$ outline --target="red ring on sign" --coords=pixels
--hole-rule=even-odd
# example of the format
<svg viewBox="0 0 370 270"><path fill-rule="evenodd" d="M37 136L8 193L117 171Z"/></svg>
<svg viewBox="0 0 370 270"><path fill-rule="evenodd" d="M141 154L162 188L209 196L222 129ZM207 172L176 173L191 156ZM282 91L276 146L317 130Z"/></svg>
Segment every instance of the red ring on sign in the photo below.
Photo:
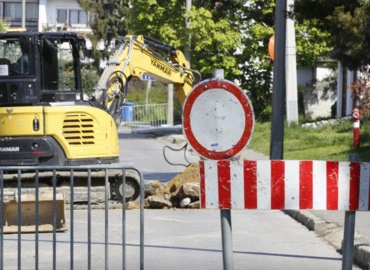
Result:
<svg viewBox="0 0 370 270"><path fill-rule="evenodd" d="M240 88L229 81L223 80L210 79L202 82L195 86L189 94L184 102L183 115L183 128L185 137L194 150L203 157L214 160L229 159L238 155L249 143L253 131L254 123L254 113L249 99ZM218 152L206 149L199 143L192 130L190 117L192 108L196 99L203 93L210 90L214 90L215 89L222 89L234 95L239 101L245 113L245 126L241 138L233 147L223 151Z"/></svg>

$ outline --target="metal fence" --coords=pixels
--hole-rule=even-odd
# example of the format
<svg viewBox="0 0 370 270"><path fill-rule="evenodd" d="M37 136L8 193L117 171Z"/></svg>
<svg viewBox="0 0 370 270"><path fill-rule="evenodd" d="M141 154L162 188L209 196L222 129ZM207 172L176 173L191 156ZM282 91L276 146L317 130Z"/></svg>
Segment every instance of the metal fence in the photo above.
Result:
<svg viewBox="0 0 370 270"><path fill-rule="evenodd" d="M111 166L107 167L97 166L88 166L84 167L71 166L67 167L0 167L0 269L20 269L24 268L45 269L67 268L74 269L115 269L119 268L126 269L126 222L125 195L120 202L110 200L110 181L113 174L118 184L122 184L122 194L126 194L126 182L128 170L136 172L140 179L140 202L139 227L137 231L139 235L139 261L136 268L144 269L144 227L143 178L141 173L133 167ZM80 192L78 185L82 185L86 196L86 203L81 204L81 196L77 196ZM64 219L64 199L69 202L69 215ZM100 190L103 194L102 199L96 199L95 190ZM74 209L77 202L81 205L77 206L85 210L81 211ZM96 177L97 173L102 180L102 187ZM66 230L65 225L69 225L68 232L58 232ZM51 208L47 208L43 203L50 203ZM98 206L103 210L92 211ZM46 201L47 196L51 197L50 201ZM100 206L94 203L100 200ZM65 197L60 204L60 197ZM44 231L49 231L49 233L40 233ZM9 198L12 194L15 198ZM33 199L29 200L30 195Z"/></svg>
<svg viewBox="0 0 370 270"><path fill-rule="evenodd" d="M133 106L133 117L132 122L125 122L126 125L131 126L148 127L159 126L167 124L168 103L164 103L166 104L157 104L137 105Z"/></svg>

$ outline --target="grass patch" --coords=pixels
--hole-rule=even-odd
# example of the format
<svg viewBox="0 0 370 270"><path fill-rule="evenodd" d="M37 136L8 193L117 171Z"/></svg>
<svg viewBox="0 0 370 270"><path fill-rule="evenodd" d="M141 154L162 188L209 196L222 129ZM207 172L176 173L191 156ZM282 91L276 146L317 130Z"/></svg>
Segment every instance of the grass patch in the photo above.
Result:
<svg viewBox="0 0 370 270"><path fill-rule="evenodd" d="M298 125L292 125L289 127L285 123L284 134L284 159L289 160L322 160L347 161L350 154L358 154L361 161L370 161L370 139L369 135L370 129L370 124L366 121L361 122L361 130L360 149L353 148L353 131L352 122L347 121L343 121L336 125L330 125L315 129L311 128L303 128ZM270 146L271 123L256 123L249 148L269 156Z"/></svg>

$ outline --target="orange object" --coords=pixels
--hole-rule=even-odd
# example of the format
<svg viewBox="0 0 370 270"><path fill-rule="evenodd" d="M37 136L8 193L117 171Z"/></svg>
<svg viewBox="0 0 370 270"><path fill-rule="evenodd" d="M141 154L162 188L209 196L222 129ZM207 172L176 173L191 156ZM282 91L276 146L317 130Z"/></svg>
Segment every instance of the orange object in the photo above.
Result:
<svg viewBox="0 0 370 270"><path fill-rule="evenodd" d="M275 41L275 37L274 35L270 37L268 45L268 52L270 57L274 62L274 53Z"/></svg>

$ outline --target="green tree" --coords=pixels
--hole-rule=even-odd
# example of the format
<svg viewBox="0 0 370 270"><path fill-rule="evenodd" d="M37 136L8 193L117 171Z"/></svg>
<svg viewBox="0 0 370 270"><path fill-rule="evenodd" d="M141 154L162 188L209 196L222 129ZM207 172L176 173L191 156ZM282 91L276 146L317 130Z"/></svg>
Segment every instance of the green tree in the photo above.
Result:
<svg viewBox="0 0 370 270"><path fill-rule="evenodd" d="M240 57L238 58L242 73L240 80L242 88L249 91L249 95L251 99L257 120L269 120L271 113L272 83L272 74L273 64L268 54L267 49L268 41L274 32L273 28L274 20L273 14L274 10L274 1L252 1L250 5L242 8L242 14L239 20L243 34L242 43L242 51Z"/></svg>
<svg viewBox="0 0 370 270"><path fill-rule="evenodd" d="M269 119L271 113L272 77L273 63L268 55L267 50L268 41L274 33L274 16L275 0L251 0L246 5L244 1L228 1L224 0L216 1L193 1L193 6L191 12L185 15L185 1L172 0L168 1L160 0L133 0L132 17L136 19L132 21L133 33L149 35L164 41L175 47L184 48L191 37L192 67L209 76L214 68L223 68L226 72L225 76L229 79L238 79L241 83L243 89L249 90L257 117L261 119ZM297 49L297 57L298 65L312 67L316 65L321 57L327 57L332 48L327 41L329 33L320 28L321 20L301 19L296 25ZM185 17L191 20L190 29L185 29Z"/></svg>
<svg viewBox="0 0 370 270"><path fill-rule="evenodd" d="M94 2L86 0L77 0L84 8L96 14L92 27L94 34L93 40L98 41L110 32L113 37L119 34L141 34L150 36L163 41L176 48L183 49L190 43L192 68L199 70L204 77L210 77L213 69L223 68L227 79L238 79L241 83L243 89L249 90L256 115L261 119L268 119L271 111L272 83L272 75L273 63L269 57L267 51L268 41L274 33L274 0L252 0L247 2L239 0L193 0L191 11L186 15L184 1L172 0L134 0L129 2L125 0L119 1L109 8L105 8L101 0ZM312 67L316 65L320 57L327 56L332 49L332 45L329 41L329 30L324 28L323 20L314 18L314 14L310 17L306 15L308 9L299 9L294 14L296 19L297 59L299 65ZM191 21L190 28L185 29L185 18ZM323 2L323 0L315 0L312 2ZM337 2L346 2L345 0L341 0Z"/></svg>
<svg viewBox="0 0 370 270"><path fill-rule="evenodd" d="M90 23L93 33L88 35L88 37L92 43L92 55L89 55L95 60L94 65L98 70L100 59L109 57L110 53L107 49L103 50L97 50L96 47L97 43L104 40L106 46L114 38L118 36L123 36L128 33L131 17L130 18L131 13L128 0L113 1L113 0L108 1L100 0L93 1L89 0L76 0L85 11L89 12L92 19Z"/></svg>
<svg viewBox="0 0 370 270"><path fill-rule="evenodd" d="M108 1L100 0L93 1L89 0L77 0L78 3L85 11L90 12L92 18L93 18L90 24L94 34L97 40L102 40L100 39L108 40L113 38L119 35L123 36L127 34L130 22L130 14L129 1L127 0L114 1L112 0Z"/></svg>
<svg viewBox="0 0 370 270"><path fill-rule="evenodd" d="M267 1L263 0L250 1L248 5L238 6L243 11L233 14L241 14L237 19L244 34L242 41L243 46L242 55L238 58L241 67L242 73L240 80L243 89L249 90L251 98L257 118L261 120L269 120L271 115L272 79L273 63L268 55L267 47L270 39L274 32L275 1L271 0ZM322 57L327 57L332 49L327 42L329 33L320 29L317 25L319 21L312 19L303 19L295 24L297 59L297 66L314 67Z"/></svg>
<svg viewBox="0 0 370 270"><path fill-rule="evenodd" d="M241 46L241 34L238 28L234 26L228 18L217 16L217 12L211 1L193 1L191 10L187 15L185 11L185 2L177 0L131 0L132 8L132 24L133 33L147 35L161 40L177 48L184 49L190 41L191 59L192 68L199 70L206 77L211 75L213 70L217 68L224 68L226 76L239 74L236 57L234 53L237 47ZM185 19L191 20L190 29L185 29Z"/></svg>
<svg viewBox="0 0 370 270"><path fill-rule="evenodd" d="M338 60L345 66L351 69L357 69L370 63L370 0L364 0L357 1L345 0L330 1L320 0L314 0L310 1L298 0L296 2L295 15L298 21L315 19L317 28L328 33L327 42L334 49L331 53L332 57ZM312 12L307 12L308 9Z"/></svg>

